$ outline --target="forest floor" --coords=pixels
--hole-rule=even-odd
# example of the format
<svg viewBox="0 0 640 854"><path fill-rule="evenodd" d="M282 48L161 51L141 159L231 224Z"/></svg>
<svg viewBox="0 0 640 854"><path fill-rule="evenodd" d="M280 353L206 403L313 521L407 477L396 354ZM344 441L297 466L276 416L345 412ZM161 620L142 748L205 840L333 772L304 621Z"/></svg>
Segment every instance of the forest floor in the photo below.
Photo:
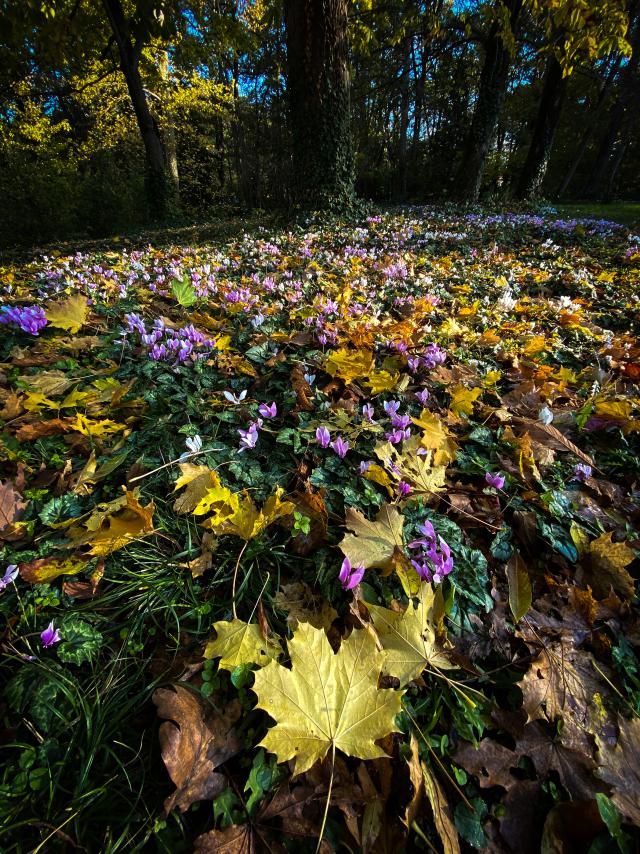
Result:
<svg viewBox="0 0 640 854"><path fill-rule="evenodd" d="M560 203L554 206L560 216L569 217L603 219L626 225L640 230L640 202L612 202L610 203Z"/></svg>
<svg viewBox="0 0 640 854"><path fill-rule="evenodd" d="M411 208L353 222L312 223L304 230L260 230L194 245L193 235L135 249L122 242L37 256L0 268L0 454L0 603L2 646L0 847L3 852L377 851L633 851L640 841L640 626L637 606L640 500L640 236L617 223L519 214L463 215Z"/></svg>

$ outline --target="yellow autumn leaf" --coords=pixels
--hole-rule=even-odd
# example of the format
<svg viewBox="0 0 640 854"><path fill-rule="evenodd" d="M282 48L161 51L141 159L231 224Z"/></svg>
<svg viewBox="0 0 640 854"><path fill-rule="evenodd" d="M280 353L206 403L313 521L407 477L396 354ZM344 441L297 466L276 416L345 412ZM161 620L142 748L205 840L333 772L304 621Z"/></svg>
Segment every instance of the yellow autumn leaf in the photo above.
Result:
<svg viewBox="0 0 640 854"><path fill-rule="evenodd" d="M231 534L246 540L256 537L268 526L279 519L294 512L295 506L293 502L280 500L283 493L282 488L278 487L273 495L269 497L259 511L252 499L246 492L241 495L234 494L222 486L213 490L209 490L211 500L219 498L219 502L212 500L210 509L214 510L214 515L210 517L203 523L205 527L212 530L216 535ZM206 496L203 500L203 507L209 500Z"/></svg>
<svg viewBox="0 0 640 854"><path fill-rule="evenodd" d="M126 429L126 425L117 423L111 420L96 421L85 417L85 416L77 412L75 421L70 424L71 429L91 437L100 437L121 431Z"/></svg>
<svg viewBox="0 0 640 854"><path fill-rule="evenodd" d="M84 405L97 399L97 394L93 392L82 391L75 387L62 401L59 405L60 408L69 408Z"/></svg>
<svg viewBox="0 0 640 854"><path fill-rule="evenodd" d="M75 333L83 326L86 321L88 314L88 305L86 297L76 294L62 300L50 303L46 306L45 313L48 321L51 326Z"/></svg>
<svg viewBox="0 0 640 854"><path fill-rule="evenodd" d="M347 508L346 513L345 527L354 533L348 533L338 545L350 562L353 567L378 568L389 572L393 569L398 556L403 554L404 545L403 536L404 517L394 505L385 504L379 510L375 521L369 521L360 511L353 508Z"/></svg>
<svg viewBox="0 0 640 854"><path fill-rule="evenodd" d="M216 638L207 643L204 654L205 659L220 658L219 668L233 671L235 667L247 664L266 665L269 661L278 657L281 652L279 645L273 641L265 639L261 632L258 624L249 624L235 617L232 621L221 621L214 623L212 628L216 633Z"/></svg>
<svg viewBox="0 0 640 854"><path fill-rule="evenodd" d="M588 558L587 579L592 588L596 598L605 598L612 588L626 599L630 599L634 596L636 583L626 568L636 557L635 552L624 542L612 543L612 532L607 532L589 543L587 554Z"/></svg>
<svg viewBox="0 0 640 854"><path fill-rule="evenodd" d="M122 498L112 502L103 509L99 506L83 523L71 526L68 531L72 546L90 545L89 553L96 556L105 556L126 546L133 540L144 536L153 530L152 518L155 508L153 501L145 507L141 505L135 493L127 490Z"/></svg>
<svg viewBox="0 0 640 854"><path fill-rule="evenodd" d="M370 463L364 475L365 478L386 488L390 496L393 496L394 492L391 479L385 470L379 465L375 463Z"/></svg>
<svg viewBox="0 0 640 854"><path fill-rule="evenodd" d="M62 575L75 574L84 570L88 563L86 559L74 555L66 557L60 557L50 556L19 565L20 576L29 583L33 584L50 582Z"/></svg>
<svg viewBox="0 0 640 854"><path fill-rule="evenodd" d="M427 495L440 491L445 483L446 466L434 464L434 452L423 447L419 437L413 437L403 443L401 451L395 446L388 442L377 445L373 451L376 455L392 474L396 481L401 480L411 485L413 495Z"/></svg>
<svg viewBox="0 0 640 854"><path fill-rule="evenodd" d="M327 356L322 367L330 376L337 377L348 383L357 378L368 376L375 368L373 353L366 349L352 350L340 348Z"/></svg>
<svg viewBox="0 0 640 854"><path fill-rule="evenodd" d="M222 485L218 485L207 489L205 493L193 510L193 515L200 516L209 513L213 513L209 521L212 527L217 526L230 517L237 513L240 507L240 502L238 496Z"/></svg>
<svg viewBox="0 0 640 854"><path fill-rule="evenodd" d="M424 408L418 418L412 418L413 423L423 430L420 442L423 448L434 451L434 465L445 465L454 460L458 449L458 445L453 436L448 430L437 415Z"/></svg>
<svg viewBox="0 0 640 854"><path fill-rule="evenodd" d="M423 582L416 597L417 601L411 599L405 611L395 611L376 605L365 603L383 648L385 656L383 672L399 679L401 688L405 686L411 681L419 677L425 668L442 669L451 669L453 666L442 649L438 645L436 640L435 595L432 585L427 582Z"/></svg>
<svg viewBox="0 0 640 854"><path fill-rule="evenodd" d="M295 759L294 776L305 772L330 751L340 750L347 755L363 759L383 758L387 755L375 742L393 732L400 731L395 720L400 711L403 692L378 688L378 682L385 655L377 649L375 640L369 631L353 631L334 654L324 631L303 622L288 643L291 669L272 661L255 674L254 690L258 698L257 706L267 712L276 722L259 745L275 755L280 763Z"/></svg>
<svg viewBox="0 0 640 854"><path fill-rule="evenodd" d="M400 374L396 373L391 373L385 370L375 370L370 373L363 383L366 387L370 389L372 395L395 390L398 385Z"/></svg>
<svg viewBox="0 0 640 854"><path fill-rule="evenodd" d="M451 396L450 409L454 414L458 415L462 414L469 415L473 414L473 403L479 398L482 393L482 389L477 387L470 389L460 385L456 385L450 391Z"/></svg>
<svg viewBox="0 0 640 854"><path fill-rule="evenodd" d="M439 332L446 337L451 338L461 334L468 329L466 326L458 324L454 318L449 318L440 325Z"/></svg>
<svg viewBox="0 0 640 854"><path fill-rule="evenodd" d="M547 346L546 338L542 335L533 336L526 341L522 349L522 353L527 356L537 355L545 350Z"/></svg>
<svg viewBox="0 0 640 854"><path fill-rule="evenodd" d="M39 413L44 409L53 409L57 410L60 406L57 402L52 400L45 395L39 392L27 392L21 400L22 405L27 411Z"/></svg>

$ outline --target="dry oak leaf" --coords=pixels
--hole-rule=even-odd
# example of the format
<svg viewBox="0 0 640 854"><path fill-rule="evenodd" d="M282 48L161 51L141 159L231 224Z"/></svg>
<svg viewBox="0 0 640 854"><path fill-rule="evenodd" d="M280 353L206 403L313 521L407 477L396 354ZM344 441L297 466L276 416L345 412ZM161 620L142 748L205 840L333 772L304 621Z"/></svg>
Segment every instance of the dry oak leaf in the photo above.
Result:
<svg viewBox="0 0 640 854"><path fill-rule="evenodd" d="M214 770L241 750L241 744L233 728L242 711L240 703L234 700L226 704L224 713L218 713L212 704L206 703L190 690L180 685L175 685L173 689L160 688L155 691L152 699L157 708L158 716L166 720L159 728L159 738L163 761L177 790L165 800L164 806L167 814L177 806L184 813L193 802L214 799L227 785L227 776Z"/></svg>
<svg viewBox="0 0 640 854"><path fill-rule="evenodd" d="M590 543L588 552L589 566L585 572L586 580L591 586L596 598L601 599L608 595L611 587L625 598L630 600L635 594L635 582L633 578L625 568L635 559L636 555L624 542L612 543L612 532L607 532Z"/></svg>
<svg viewBox="0 0 640 854"><path fill-rule="evenodd" d="M374 741L399 730L394 720L400 711L403 692L378 688L378 682L384 659L369 631L353 631L334 655L324 631L302 623L287 644L292 666L288 669L273 661L255 674L254 690L258 697L257 706L265 710L276 722L260 744L276 755L279 763L295 758L294 776L306 771L332 751L338 749L350 756L366 759L382 758L387 755Z"/></svg>
<svg viewBox="0 0 640 854"><path fill-rule="evenodd" d="M22 500L22 496L14 487L13 483L8 480L5 482L0 481L0 539L6 539L12 532L16 523L26 508L28 503Z"/></svg>
<svg viewBox="0 0 640 854"><path fill-rule="evenodd" d="M218 621L211 626L218 635L215 639L208 642L203 656L208 659L220 657L219 668L231 670L238 666L249 664L266 665L269 661L278 657L281 652L280 645L270 639L265 639L258 624L247 623L235 617L232 621Z"/></svg>
<svg viewBox="0 0 640 854"><path fill-rule="evenodd" d="M71 296L66 299L49 303L46 308L45 313L48 321L51 326L69 331L74 334L77 333L82 326L86 321L88 313L88 303L86 298L81 295L77 294Z"/></svg>
<svg viewBox="0 0 640 854"><path fill-rule="evenodd" d="M455 667L436 643L437 617L433 615L436 609L433 586L427 582L423 582L417 596L417 603L412 599L404 612L393 611L380 606L365 603L384 651L383 672L399 679L401 688L420 676L425 668L442 669L450 669Z"/></svg>
<svg viewBox="0 0 640 854"><path fill-rule="evenodd" d="M640 719L634 717L630 719L619 718L619 737L615 747L597 737L599 768L596 775L613 788L611 799L625 819L637 827L640 825Z"/></svg>
<svg viewBox="0 0 640 854"><path fill-rule="evenodd" d="M354 533L348 533L339 544L340 548L349 559L353 568L362 565L366 568L378 568L390 573L399 557L404 554L403 530L404 518L395 506L386 504L380 508L375 521L368 521L361 512L353 508L347 508L345 527Z"/></svg>

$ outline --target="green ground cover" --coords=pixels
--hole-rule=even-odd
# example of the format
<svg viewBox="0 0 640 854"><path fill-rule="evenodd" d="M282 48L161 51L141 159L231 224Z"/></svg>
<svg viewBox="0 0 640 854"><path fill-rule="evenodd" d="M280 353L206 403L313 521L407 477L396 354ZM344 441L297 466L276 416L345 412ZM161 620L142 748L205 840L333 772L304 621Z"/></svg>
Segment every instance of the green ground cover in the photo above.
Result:
<svg viewBox="0 0 640 854"><path fill-rule="evenodd" d="M236 229L145 243L103 243L25 258L0 268L0 555L3 689L0 849L7 852L410 851L630 851L639 844L640 630L637 607L640 397L639 320L640 245L611 208L610 222L530 214L467 215L413 207L347 222L309 222L303 227Z"/></svg>

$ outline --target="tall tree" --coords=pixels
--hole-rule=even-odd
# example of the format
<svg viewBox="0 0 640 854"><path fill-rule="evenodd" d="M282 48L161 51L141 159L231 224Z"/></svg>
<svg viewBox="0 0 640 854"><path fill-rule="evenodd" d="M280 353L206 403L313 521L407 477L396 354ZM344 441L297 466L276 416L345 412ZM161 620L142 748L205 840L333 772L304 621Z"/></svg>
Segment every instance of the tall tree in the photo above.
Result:
<svg viewBox="0 0 640 854"><path fill-rule="evenodd" d="M350 129L350 85L348 65L347 28L347 0L285 0L285 17L287 56L287 82L292 149L292 197L298 203L307 208L341 207L350 205L353 200L353 160Z"/></svg>
<svg viewBox="0 0 640 854"><path fill-rule="evenodd" d="M512 58L516 49L515 41L519 19L524 0L503 0L492 10L494 19L485 42L485 53L473 118L465 143L455 183L457 197L463 201L476 202L479 196L486 159L493 143L500 114L506 91Z"/></svg>
<svg viewBox="0 0 640 854"><path fill-rule="evenodd" d="M160 3L158 9L151 9L148 17L135 26L133 20L127 20L120 0L102 0L106 14L119 55L120 67L124 76L145 151L146 168L145 185L150 217L161 222L167 217L170 195L170 185L165 154L159 127L149 107L140 71L140 62L143 49L152 30L153 17L161 27L163 14Z"/></svg>
<svg viewBox="0 0 640 854"><path fill-rule="evenodd" d="M544 0L528 0L545 33L545 41L541 52L547 56L543 87L528 153L517 185L516 194L519 198L531 198L540 194L546 174L560 118L566 90L566 79L573 71L576 63L594 60L615 50L630 54L630 47L625 38L628 27L626 0L601 0L597 3L587 3L582 0L558 0L553 5Z"/></svg>

